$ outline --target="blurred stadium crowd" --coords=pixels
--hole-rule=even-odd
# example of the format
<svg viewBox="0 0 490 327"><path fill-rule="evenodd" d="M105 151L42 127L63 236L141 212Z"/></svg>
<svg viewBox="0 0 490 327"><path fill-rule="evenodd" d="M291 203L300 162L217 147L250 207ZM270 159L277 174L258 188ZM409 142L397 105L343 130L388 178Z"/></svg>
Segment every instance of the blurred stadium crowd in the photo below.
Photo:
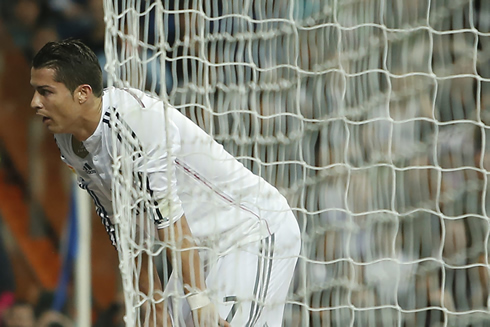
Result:
<svg viewBox="0 0 490 327"><path fill-rule="evenodd" d="M0 0L0 27L8 32L16 47L24 54L26 62L29 63L35 53L47 42L71 37L81 39L94 50L102 62L104 54L104 16L102 0ZM55 297L54 290L45 290L39 295L30 299L17 298L15 280L9 258L8 245L9 235L5 235L5 226L1 225L0 248L0 327L65 327L74 326L72 304L70 300L60 306L55 304ZM112 323L104 312L96 312L94 318L97 326L116 326L117 322ZM114 302L114 305L106 309L110 312L119 310L119 304Z"/></svg>
<svg viewBox="0 0 490 327"><path fill-rule="evenodd" d="M485 1L449 1L447 5L436 1L387 1L385 20L381 19L369 1L359 0L338 9L334 25L331 13L320 11L322 1L296 1L299 38L298 54L291 55L291 37L278 22L263 27L274 31L268 40L250 40L250 45L257 41L259 62L241 55L233 46L224 57L208 55L212 63L245 62L262 68L254 85L258 101L251 106L263 116L255 127L251 119L234 117L231 110L250 100L233 87L233 77L255 75L238 67L216 67L217 88L210 101L227 114L214 118L216 136L234 156L251 156L268 165L263 167L251 161L247 165L283 190L295 208L304 233L303 249L290 299L302 305L288 304L285 326L342 326L489 326L488 303L490 285L489 266L488 172L490 168L489 143L490 103L490 5ZM47 41L72 37L83 39L96 53L104 64L104 18L101 0L0 0L1 19L28 60ZM14 301L11 277L6 269L1 280L0 309L4 316L3 326L33 326L8 323L20 311L24 317L42 317L34 304ZM180 71L176 80L166 85L176 105L187 101L193 79ZM230 17L215 24L214 33L237 35L244 25L238 18ZM120 302L115 302L107 312L100 314L101 326L116 326L112 321L120 312ZM285 16L290 8L277 2L275 10L262 12L256 20ZM185 113L205 128L209 118L196 108L184 108ZM182 42L176 55L187 54L197 56L199 51ZM372 20L383 23L387 30L368 25ZM240 126L235 136L224 126ZM300 69L292 73L288 68L289 63ZM70 326L63 315L61 326ZM188 1L181 1L181 9L186 8ZM257 24L255 32L260 34L262 26ZM427 2L432 5L428 19ZM327 40L343 40L327 44Z"/></svg>
<svg viewBox="0 0 490 327"><path fill-rule="evenodd" d="M104 22L103 2L99 0L0 0L0 7L1 18L5 26L11 34L16 45L21 48L28 60L47 42L71 37L81 39L99 55L103 56L104 36L105 27Z"/></svg>

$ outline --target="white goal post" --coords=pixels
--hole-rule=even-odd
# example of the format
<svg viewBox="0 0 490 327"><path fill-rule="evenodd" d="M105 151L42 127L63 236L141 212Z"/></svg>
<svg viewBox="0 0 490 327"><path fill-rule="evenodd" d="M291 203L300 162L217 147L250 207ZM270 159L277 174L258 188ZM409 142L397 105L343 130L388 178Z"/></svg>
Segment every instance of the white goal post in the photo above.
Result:
<svg viewBox="0 0 490 327"><path fill-rule="evenodd" d="M135 87L157 96L189 117L250 169L277 187L287 198L298 219L302 234L302 249L286 306L283 326L489 326L489 237L488 191L490 115L490 1L479 0L104 0L106 31L106 70L108 86ZM143 326L142 308L162 300L161 294L141 294L136 281L140 268L135 257L144 250L157 259L163 255L161 245L135 241L127 203L137 191L125 183L124 169L116 170L121 186L113 190L125 300L127 326ZM167 262L159 258L155 263L165 279Z"/></svg>

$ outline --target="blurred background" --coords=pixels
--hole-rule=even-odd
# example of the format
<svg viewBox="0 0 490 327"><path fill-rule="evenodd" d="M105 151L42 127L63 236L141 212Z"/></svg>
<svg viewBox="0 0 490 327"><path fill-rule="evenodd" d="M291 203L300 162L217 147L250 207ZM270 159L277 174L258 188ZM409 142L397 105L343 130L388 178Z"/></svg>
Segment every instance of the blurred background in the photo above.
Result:
<svg viewBox="0 0 490 327"><path fill-rule="evenodd" d="M76 226L74 215L72 173L59 159L59 152L52 138L30 108L30 103L33 93L29 83L30 75L30 62L34 54L47 42L71 37L81 39L103 59L104 27L103 0L0 0L0 115L2 123L0 130L0 308L1 326L72 326L75 313L73 291L73 267L76 254ZM95 217L93 227L91 266L92 267L93 323L102 326L116 325L118 321L108 322L113 318L111 312L119 312L117 253L108 240L99 218Z"/></svg>
<svg viewBox="0 0 490 327"><path fill-rule="evenodd" d="M0 231L0 315L5 326L30 326L43 323L71 326L76 310L73 300L73 261L76 255L72 174L62 163L52 136L46 132L29 105L33 92L29 84L31 56L48 41L73 37L81 39L96 52L103 66L109 59L122 71L126 68L124 53L143 59L136 70L145 72L132 84L163 96L222 143L226 149L281 190L294 208L303 233L303 248L285 317L286 326L489 326L489 244L488 193L490 101L490 1L480 0L381 0L211 1L200 7L199 1L165 0L163 13L150 1L139 2L138 13L146 13L139 23L149 30L125 30L124 19L134 19L133 12L115 9L111 18L120 31L106 38L102 0L0 0ZM117 255L94 212L91 243L92 321L95 326L121 326L121 297ZM167 51L156 51L153 46L159 37L154 18L162 14ZM107 59L103 44L108 38L123 51ZM191 10L206 12L206 19L200 20ZM174 15L168 10L187 10ZM162 76L160 62L165 62Z"/></svg>

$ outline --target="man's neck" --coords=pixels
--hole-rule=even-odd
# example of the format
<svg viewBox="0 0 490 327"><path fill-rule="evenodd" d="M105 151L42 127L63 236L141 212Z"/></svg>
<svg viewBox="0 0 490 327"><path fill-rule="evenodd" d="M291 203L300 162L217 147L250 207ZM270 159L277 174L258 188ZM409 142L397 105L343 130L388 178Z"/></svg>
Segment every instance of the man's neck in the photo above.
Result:
<svg viewBox="0 0 490 327"><path fill-rule="evenodd" d="M79 119L82 121L78 124L79 128L77 131L72 133L75 139L79 141L84 141L90 137L96 130L101 118L102 112L102 97L98 98L94 98L94 101L91 101L85 104L86 108L82 108L83 114Z"/></svg>

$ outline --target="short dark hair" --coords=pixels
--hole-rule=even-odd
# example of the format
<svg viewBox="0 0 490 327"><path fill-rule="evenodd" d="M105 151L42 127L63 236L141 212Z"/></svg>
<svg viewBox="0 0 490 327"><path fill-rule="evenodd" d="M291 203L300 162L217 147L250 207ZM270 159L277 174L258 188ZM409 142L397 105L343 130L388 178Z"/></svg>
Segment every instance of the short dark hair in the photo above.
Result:
<svg viewBox="0 0 490 327"><path fill-rule="evenodd" d="M35 56L32 61L32 65L33 69L50 68L56 72L54 78L56 82L62 83L73 93L78 86L83 84L87 84L91 86L95 96L98 97L102 96L103 84L102 71L97 57L91 49L79 40L70 39L56 42L50 42L44 45Z"/></svg>

